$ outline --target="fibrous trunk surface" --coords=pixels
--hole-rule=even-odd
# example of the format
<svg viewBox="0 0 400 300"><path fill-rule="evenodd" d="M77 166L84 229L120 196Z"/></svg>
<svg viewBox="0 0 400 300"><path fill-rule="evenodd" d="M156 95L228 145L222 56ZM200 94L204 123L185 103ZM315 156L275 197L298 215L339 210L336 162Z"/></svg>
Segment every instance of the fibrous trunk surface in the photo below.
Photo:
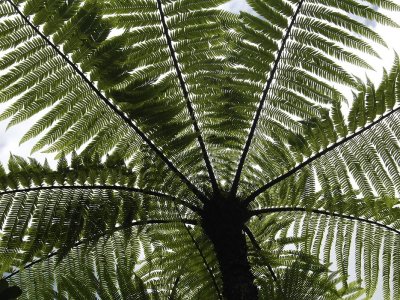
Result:
<svg viewBox="0 0 400 300"><path fill-rule="evenodd" d="M248 259L248 251L245 236L243 230L243 226L247 219L247 210L239 201L226 199L214 199L205 205L202 220L202 226L205 232L212 242L216 253L222 275L223 285L223 293L224 299L231 300L231 299L242 300L258 299L257 294L257 289L254 283L254 277L251 271Z"/></svg>

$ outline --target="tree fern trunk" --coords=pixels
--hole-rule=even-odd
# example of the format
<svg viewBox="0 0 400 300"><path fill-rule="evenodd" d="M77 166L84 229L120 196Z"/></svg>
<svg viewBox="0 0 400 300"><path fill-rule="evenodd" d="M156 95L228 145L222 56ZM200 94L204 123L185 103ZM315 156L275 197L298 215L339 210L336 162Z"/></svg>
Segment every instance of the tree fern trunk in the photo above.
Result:
<svg viewBox="0 0 400 300"><path fill-rule="evenodd" d="M224 299L231 300L244 300L257 299L257 289L254 283L254 277L251 271L247 257L248 251L245 236L243 232L243 226L247 218L246 209L240 205L238 201L222 200L218 199L206 204L204 209L202 225L205 232L213 243L216 254L222 275L223 285L223 293Z"/></svg>

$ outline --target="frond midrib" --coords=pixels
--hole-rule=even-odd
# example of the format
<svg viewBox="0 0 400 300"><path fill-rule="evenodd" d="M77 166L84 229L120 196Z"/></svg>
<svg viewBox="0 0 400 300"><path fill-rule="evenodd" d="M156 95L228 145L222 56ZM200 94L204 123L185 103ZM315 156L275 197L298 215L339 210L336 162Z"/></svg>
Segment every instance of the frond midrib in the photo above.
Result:
<svg viewBox="0 0 400 300"><path fill-rule="evenodd" d="M247 205L256 199L255 198L272 187L294 174L310 164L317 159L330 152L342 145L362 134L389 117L400 110L400 106L385 114L361 129L348 136L343 138L337 142L317 153L312 156L306 160L282 175L272 180L263 186L259 188L253 192L244 200Z"/></svg>
<svg viewBox="0 0 400 300"><path fill-rule="evenodd" d="M231 188L230 192L231 196L235 196L239 187L240 179L243 167L253 139L255 134L256 129L259 121L264 104L278 68L280 62L292 29L301 10L304 0L301 0L298 4L296 10L291 19L290 23L282 40L282 42L277 54L277 56L273 64L273 66L270 72L264 89L257 108L246 142L241 154L235 175Z"/></svg>
<svg viewBox="0 0 400 300"><path fill-rule="evenodd" d="M75 248L79 246L101 238L114 233L121 230L125 230L132 227L137 226L155 225L160 224L178 223L183 222L187 224L193 225L197 225L197 221L190 219L164 220L156 220L150 219L152 220L136 221L132 222L126 225L121 225L114 228L106 231L102 233L91 238L86 238L79 241L73 244L71 248ZM6 276L2 279L9 279L14 276L18 274L22 270L28 269L37 264L47 260L59 254L61 250L54 250L46 256L35 260L27 264L22 268L17 270Z"/></svg>
<svg viewBox="0 0 400 300"><path fill-rule="evenodd" d="M169 200L173 202L184 206L190 209L194 212L200 212L200 208L183 200L178 199L176 196L169 195L161 192L150 190L131 187L126 186L110 185L52 185L50 186L39 186L26 188L22 188L3 191L0 192L0 196L10 194L22 193L26 193L38 191L51 190L105 190L124 191L164 198Z"/></svg>
<svg viewBox="0 0 400 300"><path fill-rule="evenodd" d="M400 230L374 220L355 216L336 212L327 210L315 209L307 209L309 208L294 206L296 207L275 207L258 209L250 211L250 214L253 216L261 215L261 214L284 213L296 212L305 213L310 213L328 216L340 218L370 224L379 227L384 228L385 230L393 232L400 235Z"/></svg>
<svg viewBox="0 0 400 300"><path fill-rule="evenodd" d="M187 108L190 116L193 128L197 135L197 139L201 149L203 157L213 190L214 194L219 194L219 188L209 156L198 124L193 106L191 101L189 97L189 91L186 83L183 77L183 74L179 64L175 49L174 48L172 39L170 35L168 26L166 21L166 17L163 10L163 6L161 0L157 0L157 5L159 12L164 33L167 43L170 54L178 79L181 90L186 103Z"/></svg>
<svg viewBox="0 0 400 300"><path fill-rule="evenodd" d="M46 36L42 33L38 27L34 26L27 16L26 17L16 4L11 0L3 0L10 4L16 12L36 34L40 36L68 65L74 70L97 96L113 111L131 128L132 128L137 135L156 153L172 172L176 174L187 187L191 191L203 202L207 200L207 198L166 156L147 136L144 132L140 130L138 126L121 110L98 89L86 76L82 70L75 64Z"/></svg>

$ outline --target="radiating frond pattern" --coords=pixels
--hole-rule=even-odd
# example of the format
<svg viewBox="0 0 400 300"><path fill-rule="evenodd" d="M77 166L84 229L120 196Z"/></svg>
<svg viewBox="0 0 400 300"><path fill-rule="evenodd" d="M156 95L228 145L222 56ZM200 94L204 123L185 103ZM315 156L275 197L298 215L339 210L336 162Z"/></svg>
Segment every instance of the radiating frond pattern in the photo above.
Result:
<svg viewBox="0 0 400 300"><path fill-rule="evenodd" d="M252 185L258 181L254 167L261 168L264 177L272 179L283 170L276 171L268 165L258 163L265 151L281 141L287 143L291 133L304 136L304 130L298 120L322 119L334 107L346 101L339 88L345 86L357 88L357 80L343 68L342 61L364 68L370 68L361 53L377 55L371 43L385 44L383 40L370 28L362 23L363 18L370 19L382 24L398 27L396 23L381 13L368 6L351 1L290 1L293 5L283 1L269 1L257 0L248 2L260 17L242 13L241 17L243 30L238 34L238 48L231 59L235 64L234 89L240 87L240 92L245 94L250 100L248 125L252 123L250 134L244 131L247 141L241 155L233 189L237 189L241 174ZM388 9L399 9L397 5L389 1L383 5ZM247 167L240 173L248 153ZM361 20L352 18L348 14L359 16ZM244 55L251 49L253 56ZM281 166L287 168L288 162Z"/></svg>
<svg viewBox="0 0 400 300"><path fill-rule="evenodd" d="M389 299L400 292L394 278L390 274L397 269L396 263L398 254L395 250L399 237L398 182L398 145L399 137L397 128L398 116L398 106L399 64L398 59L392 70L384 75L384 79L380 86L375 87L369 82L361 87L354 100L346 123L338 107L323 119L304 122L305 136L292 134L289 145L280 147L282 159L302 166L300 171L281 177L282 181L273 182L267 192L257 199L258 205L271 207L270 212L281 212L285 219L294 219L298 230L295 234L308 236L307 242L301 246L311 254L321 257L327 262L336 260L339 270L348 277L350 267L356 268L357 278L364 280L367 295L372 296L376 290L379 276L383 274L385 299ZM351 246L355 248L354 266L349 259ZM385 257L385 267L380 269L380 257Z"/></svg>
<svg viewBox="0 0 400 300"><path fill-rule="evenodd" d="M23 1L23 11L13 1L3 1L1 5L6 10L11 11L3 21L1 26L3 50L12 48L6 55L1 69L7 70L1 79L0 85L2 89L0 97L2 102L14 100L12 104L1 114L0 119L11 118L9 126L16 124L43 110L47 113L27 131L22 139L22 143L45 131L32 150L37 151L47 146L47 152L69 153L85 144L88 153L93 153L93 147L100 156L116 148L122 157L129 158L140 153L139 147L144 144L151 148L169 167L199 195L200 193L179 170L182 166L190 164L192 168L200 162L195 150L190 151L189 162L176 157L181 166L176 167L159 148L167 145L172 152L178 154L182 139L173 141L167 135L170 131L165 124L159 136L167 139L161 144L155 146L154 141L161 143L150 131L146 134L137 126L141 118L136 118L134 123L129 116L129 109L124 112L108 97L116 86L127 80L132 69L128 62L129 58L124 49L125 38L118 37L107 39L112 28L110 22L102 18L100 3L90 1L86 3L79 1L67 2L60 6L47 1ZM54 19L46 20L52 15L59 16L58 31L53 25Z"/></svg>
<svg viewBox="0 0 400 300"><path fill-rule="evenodd" d="M227 51L226 34L224 30L236 23L236 17L229 13L214 8L227 1L199 1L194 3L187 1L109 1L104 12L111 15L107 18L116 27L126 30L121 35L126 41L129 52L127 60L128 68L133 70L131 76L116 87L111 93L115 98L132 117L143 122L142 128L150 128L154 138L163 138L162 144L168 143L169 147L182 154L179 160L185 160L189 157L195 158L196 151L192 149L200 147L214 191L218 189L215 175L213 169L219 170L221 164L225 165L225 150L221 153L221 145L229 141L229 135L222 135L219 119L223 118L221 110L214 107L220 102L220 83L226 77L224 57ZM188 162L193 166L193 161Z"/></svg>
<svg viewBox="0 0 400 300"><path fill-rule="evenodd" d="M26 299L238 299L354 299L373 297L382 281L384 300L399 299L400 186L399 161L400 62L397 57L391 70L385 71L380 85L355 77L347 68L371 69L367 57L379 57L375 45L386 43L366 22L399 27L384 11L400 11L400 5L390 0L246 0L255 13L232 14L219 8L226 0L199 1L181 0L2 0L0 4L0 102L8 104L0 114L0 120L8 120L10 127L21 123L40 113L41 117L26 131L21 142L37 138L32 152L57 153L58 165L55 169L31 159L11 156L7 168L0 167L0 267L3 277L22 288ZM354 95L349 100L344 88Z"/></svg>

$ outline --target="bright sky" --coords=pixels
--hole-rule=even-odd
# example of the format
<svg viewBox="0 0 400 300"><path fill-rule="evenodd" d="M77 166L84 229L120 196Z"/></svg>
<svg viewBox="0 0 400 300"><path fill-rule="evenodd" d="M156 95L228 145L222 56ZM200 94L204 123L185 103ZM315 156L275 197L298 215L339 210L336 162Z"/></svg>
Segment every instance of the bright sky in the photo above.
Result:
<svg viewBox="0 0 400 300"><path fill-rule="evenodd" d="M19 146L19 140L27 130L36 120L40 118L40 113L39 115L17 126L12 127L6 131L7 122L0 122L0 163L7 164L9 153L26 157L30 156L30 150L38 139L32 140ZM380 80L383 68L390 68L394 58L394 50L400 53L400 29L387 28L379 25L375 28L378 32L385 40L389 46L389 50L382 47L377 47L378 53L380 53L382 60L376 59L369 57L365 59L377 70L368 72L368 76L377 84ZM240 10L251 11L251 8L246 4L244 0L233 0L223 6L227 9L234 12L239 12ZM52 160L53 155L38 153L31 156L43 162L45 157L47 157ZM377 292L373 300L379 300L383 299L382 293ZM394 20L400 20L400 13L392 13L391 15ZM360 70L352 69L359 76L363 76L364 71L360 72ZM0 105L0 112L6 106ZM394 0L394 2L398 2L400 5L400 0ZM368 25L375 26L374 24L370 24Z"/></svg>

